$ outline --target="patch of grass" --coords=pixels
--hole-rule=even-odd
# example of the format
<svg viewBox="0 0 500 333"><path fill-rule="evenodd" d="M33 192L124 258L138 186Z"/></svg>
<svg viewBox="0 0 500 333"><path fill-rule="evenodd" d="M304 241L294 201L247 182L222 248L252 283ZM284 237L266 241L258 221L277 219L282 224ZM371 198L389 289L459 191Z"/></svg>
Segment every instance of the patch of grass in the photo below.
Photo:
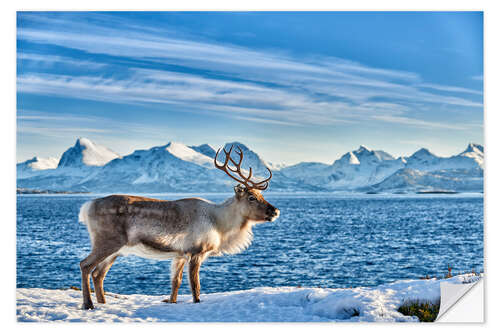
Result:
<svg viewBox="0 0 500 333"><path fill-rule="evenodd" d="M435 301L409 300L405 301L398 309L398 313L399 312L407 316L417 316L420 322L434 322L439 312L440 306L440 299L439 299Z"/></svg>
<svg viewBox="0 0 500 333"><path fill-rule="evenodd" d="M447 269L447 273L444 275L437 275L431 276L428 274L419 278L423 280L436 279L447 279L451 278L455 275L460 275L469 274L473 276L479 276L483 273L484 273L482 269L480 272L476 272L473 268L469 271L461 271L457 272L454 274L452 274L452 270L453 268L452 266L448 264ZM463 282L466 283L468 282Z"/></svg>
<svg viewBox="0 0 500 333"><path fill-rule="evenodd" d="M452 268L449 264L447 269L448 271L448 272L446 276L444 277L447 278L451 278L453 276L451 272L452 272Z"/></svg>

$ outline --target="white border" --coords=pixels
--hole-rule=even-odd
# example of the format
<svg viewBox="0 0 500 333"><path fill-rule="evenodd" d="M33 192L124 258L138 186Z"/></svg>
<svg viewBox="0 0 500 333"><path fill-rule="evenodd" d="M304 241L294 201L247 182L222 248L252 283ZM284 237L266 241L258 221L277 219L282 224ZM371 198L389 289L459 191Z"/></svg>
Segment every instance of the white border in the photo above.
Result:
<svg viewBox="0 0 500 333"><path fill-rule="evenodd" d="M499 197L497 187L500 168L498 147L500 143L498 132L500 106L498 102L499 77L498 64L500 57L498 50L498 35L500 18L494 1L469 1L457 0L453 1L423 0L408 2L394 0L360 1L344 1L340 2L311 0L305 1L288 1L256 0L245 2L237 2L228 0L194 1L138 1L124 0L118 1L88 0L84 2L73 2L58 0L37 1L33 0L21 0L14 2L3 2L1 12L1 23L2 43L8 47L2 47L2 92L3 100L1 112L0 132L2 145L1 182L1 208L5 213L1 222L7 229L2 232L2 251L7 262L3 268L2 283L5 295L0 312L4 329L48 331L89 330L89 324L80 325L74 324L61 325L51 324L17 324L15 320L15 198L14 194L15 184L15 104L16 91L15 86L15 44L16 10L23 10L367 10L423 10L428 11L447 10L484 10L485 24L485 148L486 152L485 185L485 310L486 325L434 324L429 325L417 324L303 324L165 324L169 326L154 328L159 329L201 330L205 331L263 330L294 330L314 329L315 331L352 330L368 329L378 331L411 331L451 329L455 331L490 328L498 322L496 312L488 309L496 309L498 300L494 295L498 295L497 269L490 260L494 253L499 253L498 242L488 240L489 236L497 238L500 220L497 209ZM135 330L144 326L130 325L105 325L94 324L91 329L121 330Z"/></svg>

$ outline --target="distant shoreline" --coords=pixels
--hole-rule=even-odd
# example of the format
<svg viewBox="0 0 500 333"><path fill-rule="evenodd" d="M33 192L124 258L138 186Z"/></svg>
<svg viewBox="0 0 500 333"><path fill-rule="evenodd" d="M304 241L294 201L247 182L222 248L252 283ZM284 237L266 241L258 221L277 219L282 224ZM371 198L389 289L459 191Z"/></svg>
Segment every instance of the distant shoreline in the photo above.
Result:
<svg viewBox="0 0 500 333"><path fill-rule="evenodd" d="M23 188L17 188L16 191L17 194L91 194L91 192L82 192L66 191L46 190L31 189Z"/></svg>
<svg viewBox="0 0 500 333"><path fill-rule="evenodd" d="M430 191L418 191L415 193L420 194L456 194L461 193L456 191L437 190L432 190Z"/></svg>
<svg viewBox="0 0 500 333"><path fill-rule="evenodd" d="M355 192L346 191L318 192L272 192L266 193L266 196L323 196L346 197L369 196L389 196L393 197L406 196L442 195L479 195L483 196L484 192L467 192L438 190L431 190L427 191L397 192L379 192L371 191L365 192L361 191ZM197 197L222 195L230 197L234 194L231 192L136 192L132 191L94 192L64 191L18 188L16 192L20 195L78 195L105 196L116 194L143 196L163 196L184 197L193 196Z"/></svg>

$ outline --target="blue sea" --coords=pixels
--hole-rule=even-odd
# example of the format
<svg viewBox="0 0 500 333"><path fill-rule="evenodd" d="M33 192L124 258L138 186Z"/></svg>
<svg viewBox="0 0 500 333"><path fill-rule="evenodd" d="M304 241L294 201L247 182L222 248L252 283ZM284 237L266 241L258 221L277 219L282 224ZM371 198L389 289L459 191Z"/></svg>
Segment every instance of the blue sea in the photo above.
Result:
<svg viewBox="0 0 500 333"><path fill-rule="evenodd" d="M358 194L269 194L265 198L281 210L281 217L274 222L255 226L253 244L241 254L210 258L204 262L200 273L202 293L209 293L249 289L262 286L297 286L341 288L377 285L403 279L417 279L427 275L443 277L451 265L452 274L474 270L479 273L483 268L483 194L368 195ZM90 251L89 237L85 226L76 220L82 203L101 195L17 195L17 287L57 289L80 285L79 263ZM170 293L170 261L157 261L130 256L118 258L105 279L105 290L115 293L165 295ZM229 194L200 194L200 196L218 203L224 201ZM178 199L185 195L174 194L156 195L149 195L161 199ZM186 274L179 293L190 294L188 280Z"/></svg>

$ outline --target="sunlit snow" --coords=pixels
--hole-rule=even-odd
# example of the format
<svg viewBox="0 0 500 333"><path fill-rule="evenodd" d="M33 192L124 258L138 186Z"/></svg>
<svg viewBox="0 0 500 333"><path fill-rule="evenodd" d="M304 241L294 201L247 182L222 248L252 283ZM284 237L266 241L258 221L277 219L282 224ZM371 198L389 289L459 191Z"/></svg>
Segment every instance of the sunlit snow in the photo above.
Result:
<svg viewBox="0 0 500 333"><path fill-rule="evenodd" d="M457 283L475 282L479 277L470 274L457 276L444 280L405 280L370 288L366 287L339 289L294 287L281 287L275 288L263 287L246 290L201 295L201 303L193 303L190 295L180 295L177 304L162 303L164 296L130 295L107 294L107 304L95 304L96 308L92 310L81 310L81 292L74 290L51 290L34 288L30 289L22 288L17 289L17 321L66 321L147 322L166 321L253 322L265 322L364 321L392 322L397 321L419 321L416 317L405 316L396 310L406 300L424 300L439 302L441 282Z"/></svg>

